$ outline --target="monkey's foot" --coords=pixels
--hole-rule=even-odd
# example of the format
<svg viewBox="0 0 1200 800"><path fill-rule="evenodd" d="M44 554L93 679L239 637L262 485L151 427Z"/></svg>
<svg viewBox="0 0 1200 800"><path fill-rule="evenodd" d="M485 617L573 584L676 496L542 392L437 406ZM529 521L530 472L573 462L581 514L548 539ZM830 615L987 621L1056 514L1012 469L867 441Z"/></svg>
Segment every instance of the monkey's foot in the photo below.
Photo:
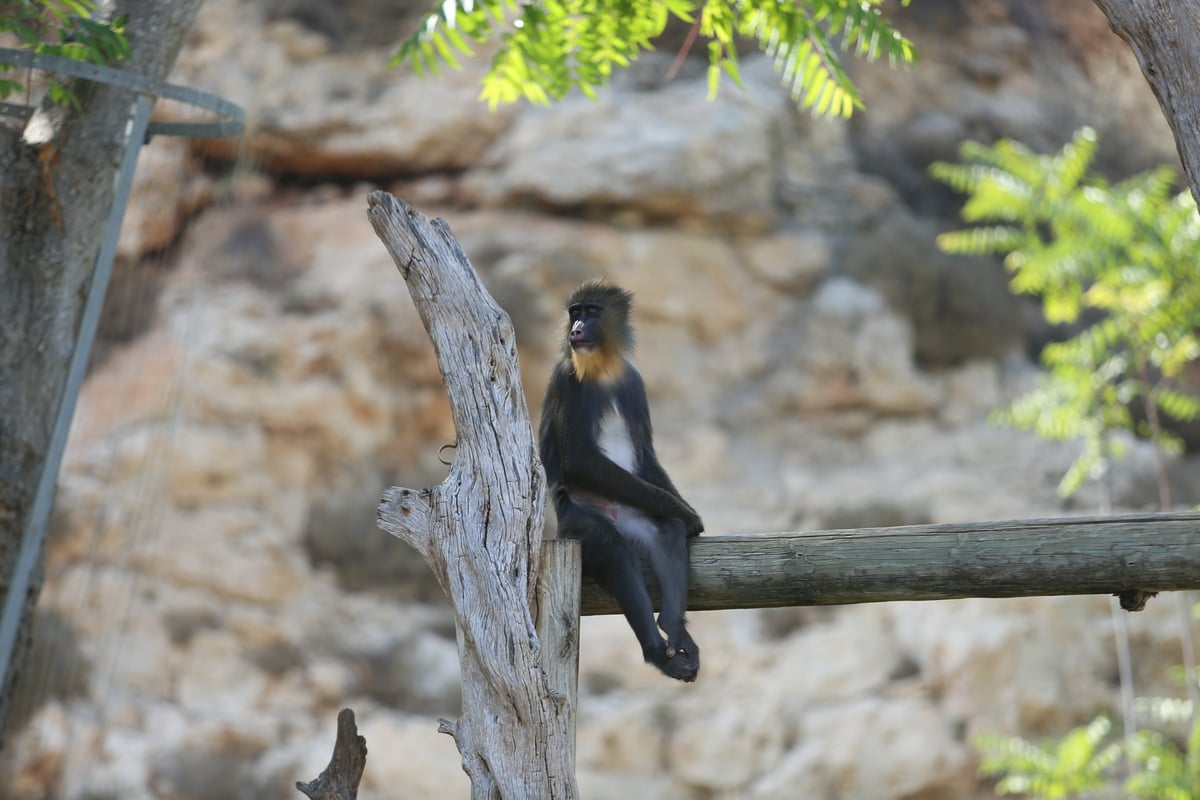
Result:
<svg viewBox="0 0 1200 800"><path fill-rule="evenodd" d="M692 682L696 680L700 667L700 649L686 631L682 631L679 635L669 637L661 656L653 659L653 662L665 675L684 682Z"/></svg>
<svg viewBox="0 0 1200 800"><path fill-rule="evenodd" d="M678 651L690 652L698 656L700 650L686 629L681 628L678 632L674 634L668 633L666 643L665 652L667 659L674 658Z"/></svg>

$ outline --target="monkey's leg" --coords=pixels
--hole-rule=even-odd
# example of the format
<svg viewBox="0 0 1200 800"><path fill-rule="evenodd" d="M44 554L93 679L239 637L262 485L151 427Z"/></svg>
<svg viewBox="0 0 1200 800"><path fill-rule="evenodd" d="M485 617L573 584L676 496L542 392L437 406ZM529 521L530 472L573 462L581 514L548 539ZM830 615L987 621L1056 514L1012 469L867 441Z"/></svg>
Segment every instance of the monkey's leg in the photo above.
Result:
<svg viewBox="0 0 1200 800"><path fill-rule="evenodd" d="M662 607L657 623L667 635L666 654L668 658L679 661L679 671L692 673L693 679L699 668L699 648L687 632L685 618L687 606L689 570L689 544L686 530L681 520L669 519L659 525L657 537L649 551L652 566L660 584L662 595Z"/></svg>
<svg viewBox="0 0 1200 800"><path fill-rule="evenodd" d="M597 515L595 523L583 537L583 559L584 569L595 576L614 597L641 645L644 660L652 664L669 677L684 681L694 681L698 666L683 658L669 658L666 654L666 645L655 621L650 597L642 578L640 558L634 548L607 518Z"/></svg>
<svg viewBox="0 0 1200 800"><path fill-rule="evenodd" d="M637 554L612 524L601 518L583 538L583 567L593 574L614 597L638 639L646 660L656 663L663 659L664 644L654 620L652 603L642 579Z"/></svg>
<svg viewBox="0 0 1200 800"><path fill-rule="evenodd" d="M657 535L647 548L652 567L661 586L662 602L658 624L668 635L668 656L674 655L671 639L676 638L683 628L687 602L689 564L686 534L682 521L669 518L658 525Z"/></svg>

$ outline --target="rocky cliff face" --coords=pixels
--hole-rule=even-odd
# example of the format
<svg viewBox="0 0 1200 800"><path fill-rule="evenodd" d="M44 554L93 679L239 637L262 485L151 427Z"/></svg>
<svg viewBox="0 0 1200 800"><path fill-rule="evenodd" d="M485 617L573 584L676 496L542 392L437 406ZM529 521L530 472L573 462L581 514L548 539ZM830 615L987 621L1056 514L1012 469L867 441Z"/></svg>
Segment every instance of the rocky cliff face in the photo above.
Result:
<svg viewBox="0 0 1200 800"><path fill-rule="evenodd" d="M645 58L596 100L486 111L474 99L485 56L437 80L419 80L384 64L412 16L380 1L333 13L322 2L209 0L175 76L246 106L255 128L239 146L155 141L143 157L107 321L108 342L86 385L59 491L29 704L4 758L9 798L285 798L326 764L338 707L354 706L370 750L362 798L465 798L469 792L450 738L435 733L435 716L455 716L459 702L454 634L423 563L372 525L378 493L386 484L431 485L445 474L435 452L454 437L433 354L399 277L365 220L365 192L378 185L447 220L515 325L533 413L554 356L561 297L583 278L604 272L638 293L639 362L648 382L664 462L714 532L824 528L1042 516L1097 507L1094 494L1063 503L1053 489L1074 451L987 425L987 414L1028 386L1035 371L1025 354L1042 333L994 263L954 260L937 252L932 237L955 217L957 201L923 175L931 159L952 158L961 139L1009 136L1052 149L1085 121L1101 131L1104 166L1117 175L1174 158L1171 137L1131 57L1086 3L920 2L894 16L920 48L922 65L905 71L855 67L870 109L850 122L814 120L795 111L766 63L747 57L745 92L729 86L707 103L701 66L689 63L673 82L664 78L675 50ZM579 772L585 798L963 798L990 794L976 779L969 737L982 730L1054 734L1113 703L1115 666L1106 598L1051 598L695 614L707 662L697 686L670 685L643 664L621 619L587 619L582 637ZM1149 691L1177 659L1165 602L1132 619L1140 690ZM1152 504L1147 452L1135 446L1113 482L1123 508Z"/></svg>

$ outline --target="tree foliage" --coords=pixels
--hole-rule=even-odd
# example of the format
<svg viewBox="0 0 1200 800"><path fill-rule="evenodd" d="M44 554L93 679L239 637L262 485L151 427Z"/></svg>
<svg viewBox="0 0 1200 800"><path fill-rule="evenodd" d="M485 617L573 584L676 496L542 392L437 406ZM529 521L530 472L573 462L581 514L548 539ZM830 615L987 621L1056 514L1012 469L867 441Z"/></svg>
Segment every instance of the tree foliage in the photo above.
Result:
<svg viewBox="0 0 1200 800"><path fill-rule="evenodd" d="M935 163L930 174L968 196L961 216L975 227L943 234L937 241L944 251L965 254L1004 254L1014 291L1038 297L1049 322L1079 325L1092 322L1071 338L1045 346L1041 358L1048 370L1039 388L999 415L1000 420L1051 439L1082 440L1085 447L1060 484L1062 494L1071 494L1087 477L1101 475L1111 457L1120 456L1119 429L1148 433L1160 447L1177 448L1177 442L1162 429L1144 431L1129 409L1139 402L1153 418L1159 410L1182 422L1200 417L1200 399L1179 389L1177 380L1185 366L1200 356L1200 285L1196 270L1200 260L1200 218L1190 192L1174 193L1175 173L1168 168L1153 169L1112 185L1089 169L1099 144L1093 130L1083 127L1057 154L1036 154L1018 142L1003 140L990 147L969 141L960 148L964 163Z"/></svg>
<svg viewBox="0 0 1200 800"><path fill-rule="evenodd" d="M21 47L39 53L98 64L107 64L127 58L131 52L124 33L126 20L123 16L110 21L97 17L97 4L92 0L0 0L0 31L13 34ZM25 84L8 76L16 67L0 63L0 101L20 91ZM60 84L52 83L49 89L51 100L62 103L77 103L75 96Z"/></svg>
<svg viewBox="0 0 1200 800"><path fill-rule="evenodd" d="M1177 739L1157 730L1141 729L1127 741L1109 741L1111 726L1107 718L1099 717L1086 725L1073 729L1059 741L1036 744L1021 738L986 735L977 737L976 744L984 753L979 770L984 774L1001 778L996 787L999 794L1021 794L1037 800L1069 800L1088 797L1117 781L1115 768L1123 753L1128 755L1131 771L1123 786L1125 796L1138 800L1200 800L1200 723L1193 724L1189 734ZM1191 717L1191 703L1185 700L1154 698L1141 700L1140 710L1162 727Z"/></svg>
<svg viewBox="0 0 1200 800"><path fill-rule="evenodd" d="M1112 743L1101 746L1112 725L1101 716L1085 726L1074 729L1059 741L1036 744L1021 738L986 735L978 736L975 743L984 753L979 772L992 777L1002 776L995 789L1001 794L1023 794L1041 800L1062 800L1080 796L1106 785L1106 772L1120 759L1120 744Z"/></svg>
<svg viewBox="0 0 1200 800"><path fill-rule="evenodd" d="M672 17L690 24L707 45L709 97L715 96L723 73L740 85L738 39L753 40L772 60L796 102L818 114L847 117L864 102L841 64L839 51L852 51L858 57L872 61L885 56L893 62L913 63L917 58L912 43L891 27L880 11L883 0L653 0L444 0L422 20L417 32L401 45L391 63L408 62L418 73L437 72L442 64L458 69L458 56L473 54L469 43L499 38L500 47L483 82L481 97L493 106L522 99L545 105L577 89L590 98L609 81L614 68L627 66L644 51L650 51Z"/></svg>

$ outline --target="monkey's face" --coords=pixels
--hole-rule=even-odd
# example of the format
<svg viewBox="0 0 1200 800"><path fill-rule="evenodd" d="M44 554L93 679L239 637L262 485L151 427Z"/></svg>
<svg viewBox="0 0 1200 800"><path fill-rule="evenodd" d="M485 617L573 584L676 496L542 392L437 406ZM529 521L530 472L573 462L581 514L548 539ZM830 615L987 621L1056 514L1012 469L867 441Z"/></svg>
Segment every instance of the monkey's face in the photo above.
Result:
<svg viewBox="0 0 1200 800"><path fill-rule="evenodd" d="M568 329L568 341L572 351L576 353L591 353L601 344L603 309L599 304L591 303L578 303L571 305L568 309L569 320Z"/></svg>
<svg viewBox="0 0 1200 800"><path fill-rule="evenodd" d="M632 332L629 325L629 314L631 299L629 293L603 281L592 281L584 284L573 293L567 304L568 318L564 356L568 356L577 380L610 383L620 379L624 373L626 363L623 355L632 342Z"/></svg>

